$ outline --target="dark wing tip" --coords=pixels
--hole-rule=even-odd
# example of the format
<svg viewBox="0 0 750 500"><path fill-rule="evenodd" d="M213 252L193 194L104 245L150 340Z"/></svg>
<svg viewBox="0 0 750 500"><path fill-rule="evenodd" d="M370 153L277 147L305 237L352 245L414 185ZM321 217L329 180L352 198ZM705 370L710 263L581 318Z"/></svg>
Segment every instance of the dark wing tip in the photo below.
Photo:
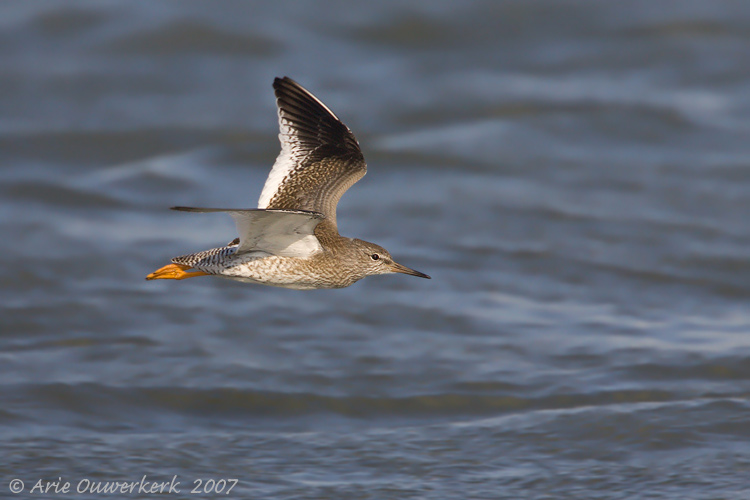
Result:
<svg viewBox="0 0 750 500"><path fill-rule="evenodd" d="M280 78L278 77L274 78L273 86L277 98L279 98L286 94L297 94L302 96L311 95L311 93L294 80L286 76Z"/></svg>
<svg viewBox="0 0 750 500"><path fill-rule="evenodd" d="M358 142L349 128L320 100L294 80L286 76L282 78L275 78L273 86L280 117L285 121L286 126L290 127L297 141L301 143L302 149L311 152L323 147L327 151L320 151L321 156L329 155L354 154L361 158L361 153Z"/></svg>
<svg viewBox="0 0 750 500"><path fill-rule="evenodd" d="M292 79L286 76L282 78L275 77L273 85L278 106L284 112L294 115L307 114L322 119L326 118L341 122L336 115L316 97L301 85Z"/></svg>
<svg viewBox="0 0 750 500"><path fill-rule="evenodd" d="M278 89L288 85L288 86L301 87L296 81L287 76L281 77L275 77L273 84L274 89Z"/></svg>

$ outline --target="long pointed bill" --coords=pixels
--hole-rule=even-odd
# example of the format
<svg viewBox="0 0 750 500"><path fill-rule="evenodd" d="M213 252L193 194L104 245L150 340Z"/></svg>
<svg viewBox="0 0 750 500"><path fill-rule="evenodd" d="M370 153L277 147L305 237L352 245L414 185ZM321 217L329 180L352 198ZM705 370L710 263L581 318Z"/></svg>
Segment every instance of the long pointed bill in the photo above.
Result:
<svg viewBox="0 0 750 500"><path fill-rule="evenodd" d="M430 276L402 265L394 262L391 266L391 268L394 272L406 274L423 278L430 279L432 278Z"/></svg>

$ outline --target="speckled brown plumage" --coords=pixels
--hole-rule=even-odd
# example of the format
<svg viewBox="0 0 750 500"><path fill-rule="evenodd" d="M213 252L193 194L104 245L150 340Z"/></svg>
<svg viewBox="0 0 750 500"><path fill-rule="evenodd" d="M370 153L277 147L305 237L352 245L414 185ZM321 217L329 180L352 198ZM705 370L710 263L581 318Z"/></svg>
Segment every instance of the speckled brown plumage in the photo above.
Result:
<svg viewBox="0 0 750 500"><path fill-rule="evenodd" d="M352 132L325 106L297 83L288 78L276 78L274 84L282 136L286 128L293 132L282 139L293 143L292 150L297 160L295 166L280 182L277 190L265 208L272 209L307 210L322 213L336 225L336 206L343 193L366 174L367 166L357 141Z"/></svg>

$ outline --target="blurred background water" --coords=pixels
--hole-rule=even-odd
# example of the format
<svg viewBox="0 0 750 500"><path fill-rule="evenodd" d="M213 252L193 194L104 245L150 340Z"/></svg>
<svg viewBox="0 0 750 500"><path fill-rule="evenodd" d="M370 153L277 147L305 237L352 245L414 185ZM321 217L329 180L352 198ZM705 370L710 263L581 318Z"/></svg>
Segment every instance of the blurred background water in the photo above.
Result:
<svg viewBox="0 0 750 500"><path fill-rule="evenodd" d="M196 2L75 1L0 3L0 479L0 496L8 495L12 477L26 481L25 495L37 479L123 481L180 479L185 499L195 479L238 478L232 498L747 499L750 494L750 258L750 140L750 3L737 1L602 1ZM202 278L181 282L146 282L143 277L176 255L226 243L236 235L230 218L171 213L169 205L253 207L279 148L271 79L284 75L297 79L327 103L356 133L368 162L370 173L343 198L338 212L341 234L379 242L404 264L434 276L432 282L399 275L369 278L346 290L301 292ZM64 498L92 498L74 491Z"/></svg>

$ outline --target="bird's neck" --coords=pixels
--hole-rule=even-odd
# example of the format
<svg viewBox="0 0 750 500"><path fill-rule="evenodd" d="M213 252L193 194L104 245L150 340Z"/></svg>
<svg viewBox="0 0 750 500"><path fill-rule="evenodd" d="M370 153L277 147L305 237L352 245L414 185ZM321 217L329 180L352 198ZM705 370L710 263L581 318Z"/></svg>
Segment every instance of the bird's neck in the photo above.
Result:
<svg viewBox="0 0 750 500"><path fill-rule="evenodd" d="M339 235L336 225L331 221L327 219L323 219L315 228L314 233L316 237L324 248L333 248L338 247L345 238Z"/></svg>

